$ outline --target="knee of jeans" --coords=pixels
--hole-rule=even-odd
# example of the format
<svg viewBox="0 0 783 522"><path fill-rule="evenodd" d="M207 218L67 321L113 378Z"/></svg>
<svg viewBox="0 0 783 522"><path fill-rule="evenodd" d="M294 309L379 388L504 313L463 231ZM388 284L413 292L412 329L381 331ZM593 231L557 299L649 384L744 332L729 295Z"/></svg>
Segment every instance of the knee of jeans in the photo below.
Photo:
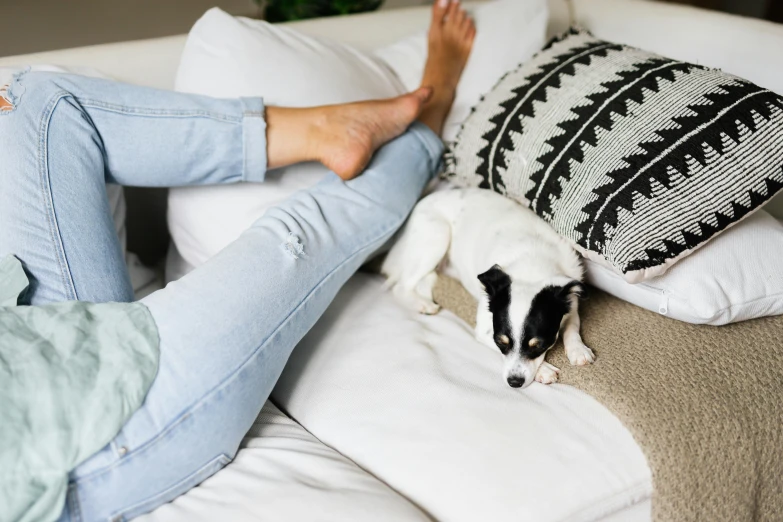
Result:
<svg viewBox="0 0 783 522"><path fill-rule="evenodd" d="M14 92L9 92L10 84L6 84L1 86L0 87L0 113L5 113L13 111L16 107L16 98L13 93Z"/></svg>
<svg viewBox="0 0 783 522"><path fill-rule="evenodd" d="M0 86L0 115L11 113L16 109L20 101L24 88L20 81L21 77L27 72L23 71L22 72L15 74L10 82Z"/></svg>
<svg viewBox="0 0 783 522"><path fill-rule="evenodd" d="M49 100L51 94L64 90L58 85L56 80L58 75L55 73L32 71L28 69L19 72L15 74L10 82L0 86L0 116L12 113L25 105L27 100L34 97L44 100ZM43 94L43 96L35 96L38 94Z"/></svg>

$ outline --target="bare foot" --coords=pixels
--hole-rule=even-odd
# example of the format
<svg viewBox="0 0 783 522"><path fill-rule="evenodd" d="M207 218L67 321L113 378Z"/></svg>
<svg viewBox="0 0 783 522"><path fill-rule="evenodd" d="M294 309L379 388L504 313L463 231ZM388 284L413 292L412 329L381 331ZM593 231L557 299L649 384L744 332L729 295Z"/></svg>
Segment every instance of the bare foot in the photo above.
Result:
<svg viewBox="0 0 783 522"><path fill-rule="evenodd" d="M382 145L403 133L419 115L432 94L432 88L422 87L415 91L395 98L303 109L268 107L266 111L268 166L273 168L303 161L319 161L346 181L360 174L369 162L374 152Z"/></svg>
<svg viewBox="0 0 783 522"><path fill-rule="evenodd" d="M432 10L432 18L428 38L428 57L422 80L422 86L431 86L434 90L433 96L425 106L418 120L430 127L435 133L440 135L443 124L454 100L457 86L471 51L476 32L474 23L457 0L436 0Z"/></svg>
<svg viewBox="0 0 783 522"><path fill-rule="evenodd" d="M319 144L318 159L343 179L350 179L361 173L369 162L373 154L381 145L402 134L419 115L424 105L432 94L432 88L421 88L412 93L386 100L363 102L333 107L326 107L321 117L314 122L312 142Z"/></svg>
<svg viewBox="0 0 783 522"><path fill-rule="evenodd" d="M320 161L343 179L348 180L360 174L369 162L374 152L382 145L404 132L416 118L439 135L454 99L457 85L470 53L476 31L473 22L456 0L438 0L432 11L432 20L429 32L428 55L421 87L412 93L390 99L302 109L266 107L267 136L267 160L269 169L304 161Z"/></svg>

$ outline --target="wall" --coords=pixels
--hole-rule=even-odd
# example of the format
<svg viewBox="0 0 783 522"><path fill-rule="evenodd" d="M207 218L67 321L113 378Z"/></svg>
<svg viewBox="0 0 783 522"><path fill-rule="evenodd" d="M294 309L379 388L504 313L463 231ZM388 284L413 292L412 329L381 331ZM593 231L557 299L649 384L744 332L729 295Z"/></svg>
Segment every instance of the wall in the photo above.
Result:
<svg viewBox="0 0 783 522"><path fill-rule="evenodd" d="M230 13L241 15L256 15L258 10L253 0L0 0L0 56L5 56L103 43L156 37L185 33L205 10L213 6L218 6ZM425 0L387 0L385 8L394 8L428 3Z"/></svg>
<svg viewBox="0 0 783 522"><path fill-rule="evenodd" d="M763 18L770 17L773 10L773 5L782 0L660 0L663 1L692 5L711 9L720 10L739 15Z"/></svg>

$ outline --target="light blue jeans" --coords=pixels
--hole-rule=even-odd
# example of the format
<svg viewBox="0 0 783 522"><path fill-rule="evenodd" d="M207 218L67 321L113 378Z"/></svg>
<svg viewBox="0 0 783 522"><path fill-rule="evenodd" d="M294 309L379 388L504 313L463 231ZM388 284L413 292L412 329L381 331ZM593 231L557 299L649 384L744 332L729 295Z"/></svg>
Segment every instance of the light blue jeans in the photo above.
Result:
<svg viewBox="0 0 783 522"><path fill-rule="evenodd" d="M421 124L414 124L407 132L378 151L364 174L346 183L333 174L310 190L301 191L254 223L240 238L195 271L144 299L159 328L162 354L158 373L144 403L108 446L73 470L63 521L125 520L151 510L188 490L229 462L275 384L294 346L316 322L342 285L402 224L438 165L443 147L438 137ZM107 205L105 182L137 186L174 186L263 180L266 167L266 131L262 99L222 100L157 90L72 75L29 73L18 76L5 95L13 108L0 113L0 257L10 252L20 258L33 284L25 299L33 304L76 299L100 302L132 300L132 290Z"/></svg>

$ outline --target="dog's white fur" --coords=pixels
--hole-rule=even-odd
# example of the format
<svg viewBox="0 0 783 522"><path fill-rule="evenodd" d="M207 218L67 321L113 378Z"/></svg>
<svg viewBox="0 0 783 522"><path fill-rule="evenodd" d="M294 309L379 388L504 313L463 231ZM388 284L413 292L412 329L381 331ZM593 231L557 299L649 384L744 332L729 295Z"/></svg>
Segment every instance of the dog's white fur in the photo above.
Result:
<svg viewBox="0 0 783 522"><path fill-rule="evenodd" d="M515 339L519 339L533 299L542 288L549 286L564 286L573 281L582 281L583 270L578 256L570 245L532 211L492 191L479 189L454 189L435 193L423 199L416 207L398 240L383 263L382 273L388 277L387 286L408 306L423 314L435 314L439 309L432 294L437 278L436 270L440 265L445 273L458 279L477 300L476 337L484 344L498 351L494 338L493 318L488 306L488 297L477 276L498 264L511 280L511 300L508 314ZM544 361L545 353L533 360L525 360L519 353L519 342L513 352L505 356L505 379L516 376L525 378L525 387L535 380L547 384L557 381L559 370ZM594 354L581 340L577 295L570 295L570 312L563 317L560 329L569 361L574 365L585 365L594 362Z"/></svg>

